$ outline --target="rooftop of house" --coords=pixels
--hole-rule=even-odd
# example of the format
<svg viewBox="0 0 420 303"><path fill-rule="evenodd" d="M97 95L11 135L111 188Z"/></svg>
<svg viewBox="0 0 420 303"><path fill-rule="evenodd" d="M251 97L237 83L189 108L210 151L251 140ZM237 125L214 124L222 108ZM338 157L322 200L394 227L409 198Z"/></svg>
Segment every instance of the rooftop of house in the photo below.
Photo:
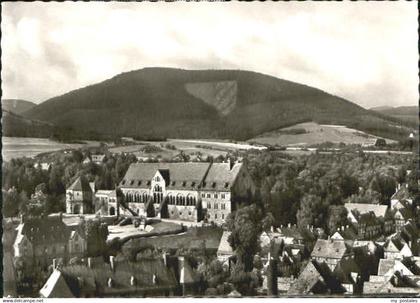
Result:
<svg viewBox="0 0 420 303"><path fill-rule="evenodd" d="M229 191L239 174L242 167L242 163L235 163L232 167L230 163L215 163L193 162L178 162L174 163L135 163L131 164L119 186L127 188L150 188L151 180L158 171L165 180L165 186L169 189L195 189L208 190Z"/></svg>
<svg viewBox="0 0 420 303"><path fill-rule="evenodd" d="M310 293L312 289L318 282L325 283L325 282L320 272L314 262L311 260L303 270L299 276L291 285L287 293L289 295L304 295Z"/></svg>
<svg viewBox="0 0 420 303"><path fill-rule="evenodd" d="M401 261L393 259L381 259L379 260L378 271L378 276L387 276L392 275L397 271L401 272L404 274L413 275L413 274Z"/></svg>
<svg viewBox="0 0 420 303"><path fill-rule="evenodd" d="M127 294L138 291L139 289L156 288L166 289L175 287L177 283L174 271L164 264L163 259L141 259L140 261L132 262L126 260L122 261L113 261L113 267L109 264L104 262L90 266L82 265L72 265L66 266L60 269L70 287L77 297L80 291L100 289L101 295L106 296L111 296L115 294L123 292Z"/></svg>
<svg viewBox="0 0 420 303"><path fill-rule="evenodd" d="M70 298L74 297L74 296L67 283L63 275L59 270L55 269L39 292L42 297L47 298Z"/></svg>
<svg viewBox="0 0 420 303"><path fill-rule="evenodd" d="M97 196L103 196L112 197L116 198L116 191L114 190L97 190L95 194Z"/></svg>
<svg viewBox="0 0 420 303"><path fill-rule="evenodd" d="M315 245L311 254L311 257L314 258L320 257L325 258L342 259L344 255L350 252L351 248L345 241L329 239L327 240L322 239L318 239Z"/></svg>
<svg viewBox="0 0 420 303"><path fill-rule="evenodd" d="M402 184L391 197L391 200L402 200L409 199L411 196L408 190L407 184Z"/></svg>
<svg viewBox="0 0 420 303"><path fill-rule="evenodd" d="M52 243L61 242L65 242L69 240L70 231L64 223L60 216L49 216L40 218L42 217L37 218L29 217L23 219L22 234L30 240L32 244L38 245L45 244L47 245Z"/></svg>
<svg viewBox="0 0 420 303"><path fill-rule="evenodd" d="M84 191L82 192L88 191L92 191L92 189L88 181L85 177L79 176L67 189L67 190L80 191Z"/></svg>
<svg viewBox="0 0 420 303"><path fill-rule="evenodd" d="M360 215L367 213L372 212L374 213L376 217L385 217L386 211L387 213L388 206L384 205L371 204L357 203L345 203L344 205L348 212L353 212L355 209Z"/></svg>

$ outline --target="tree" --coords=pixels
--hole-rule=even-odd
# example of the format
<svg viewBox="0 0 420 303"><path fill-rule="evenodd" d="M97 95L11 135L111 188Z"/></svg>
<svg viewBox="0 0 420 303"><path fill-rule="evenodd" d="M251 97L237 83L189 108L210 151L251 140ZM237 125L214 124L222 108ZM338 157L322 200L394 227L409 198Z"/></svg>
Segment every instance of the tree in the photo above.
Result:
<svg viewBox="0 0 420 303"><path fill-rule="evenodd" d="M344 206L338 205L340 206L332 205L329 208L328 228L330 232L331 233L337 229L338 227L343 226L347 224L347 210Z"/></svg>
<svg viewBox="0 0 420 303"><path fill-rule="evenodd" d="M87 220L82 226L85 232L86 237L88 254L92 256L97 256L105 253L106 247L106 240L109 233L107 225L104 223L102 223L98 220Z"/></svg>
<svg viewBox="0 0 420 303"><path fill-rule="evenodd" d="M231 246L234 250L237 256L238 262L243 264L245 271L251 271L253 267L253 256L260 250L259 237L262 231L261 221L262 219L262 211L254 204L240 208L229 215L227 219L227 226L231 233L228 239Z"/></svg>
<svg viewBox="0 0 420 303"><path fill-rule="evenodd" d="M305 229L308 225L312 225L316 227L323 227L325 223L325 219L326 211L323 206L321 198L319 196L312 194L305 194L302 198L299 209L297 213L297 222L298 226Z"/></svg>

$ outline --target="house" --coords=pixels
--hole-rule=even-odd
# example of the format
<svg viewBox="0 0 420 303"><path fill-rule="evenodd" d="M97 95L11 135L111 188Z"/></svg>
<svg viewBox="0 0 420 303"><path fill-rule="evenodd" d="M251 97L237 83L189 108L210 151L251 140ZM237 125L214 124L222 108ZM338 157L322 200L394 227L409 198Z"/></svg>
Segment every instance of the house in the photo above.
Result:
<svg viewBox="0 0 420 303"><path fill-rule="evenodd" d="M399 207L401 208L396 208L393 217L394 217L396 232L399 232L403 226L409 222L409 220L413 219L414 218L414 214L413 213L409 208L405 207ZM398 205L402 205L403 201L402 203L398 203Z"/></svg>
<svg viewBox="0 0 420 303"><path fill-rule="evenodd" d="M120 214L118 213L119 209L118 205L117 200L116 190L97 190L94 194L94 200L95 210L96 214L98 212L102 215L107 215L112 216Z"/></svg>
<svg viewBox="0 0 420 303"><path fill-rule="evenodd" d="M85 177L80 176L72 183L70 187L66 189L66 213L71 214L86 214L93 213L94 209L93 204L93 198L95 190L94 183L89 183Z"/></svg>
<svg viewBox="0 0 420 303"><path fill-rule="evenodd" d="M238 202L248 200L255 191L255 187L245 166L241 163L215 163L193 162L182 162L180 163L137 163L131 164L119 187L129 208L142 215L198 222L204 219L220 225L224 223L229 213L238 207L233 201Z"/></svg>
<svg viewBox="0 0 420 303"><path fill-rule="evenodd" d="M345 203L345 207L348 213L347 218L357 231L358 239L372 239L377 237L383 234L390 234L393 230L393 219L388 210L388 207L385 205L369 204L359 203Z"/></svg>
<svg viewBox="0 0 420 303"><path fill-rule="evenodd" d="M17 228L17 235L14 244L14 253L15 259L19 259L22 263L27 265L35 263L41 265L49 264L52 259L59 258L68 259L75 256L81 256L85 255L87 248L87 241L79 225L71 226L67 226L63 221L62 214L52 216L35 218L31 217L22 217L21 222Z"/></svg>
<svg viewBox="0 0 420 303"><path fill-rule="evenodd" d="M106 157L104 154L92 154L91 157L91 161L96 164L101 164L105 161Z"/></svg>
<svg viewBox="0 0 420 303"><path fill-rule="evenodd" d="M403 240L397 237L395 237L386 241L384 245L384 258L393 260L396 259L403 259L403 251L402 253L403 248L407 245ZM407 254L407 248L405 248L405 254Z"/></svg>
<svg viewBox="0 0 420 303"><path fill-rule="evenodd" d="M326 240L322 239L318 239L311 254L311 260L316 261L319 263L325 262L327 264L331 271L333 271L339 263L343 259L353 258L354 256L350 245L348 245L345 241L329 239Z"/></svg>
<svg viewBox="0 0 420 303"><path fill-rule="evenodd" d="M413 204L413 200L411 195L408 190L408 184L398 184L398 185L395 192L391 197L390 201L390 205L392 209L397 209L405 206L403 204L407 204L411 206Z"/></svg>
<svg viewBox="0 0 420 303"><path fill-rule="evenodd" d="M161 258L143 258L134 262L129 261L124 259L118 260L111 256L108 263L104 262L89 262L85 264L66 265L55 269L44 286L41 290L40 294L45 297L68 297L73 296L78 298L89 297L157 297L184 295L184 291L191 285L190 281L195 281L190 270L186 269L185 264L182 260L173 263Z"/></svg>

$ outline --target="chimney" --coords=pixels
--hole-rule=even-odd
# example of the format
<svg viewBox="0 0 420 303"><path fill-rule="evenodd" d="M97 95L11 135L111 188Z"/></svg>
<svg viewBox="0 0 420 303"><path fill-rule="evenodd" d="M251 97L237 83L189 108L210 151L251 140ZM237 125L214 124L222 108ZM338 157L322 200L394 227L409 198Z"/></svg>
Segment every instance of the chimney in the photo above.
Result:
<svg viewBox="0 0 420 303"><path fill-rule="evenodd" d="M92 261L91 257L88 257L88 267L91 268L92 268Z"/></svg>
<svg viewBox="0 0 420 303"><path fill-rule="evenodd" d="M109 258L111 270L114 271L115 270L114 257L115 256L110 256Z"/></svg>

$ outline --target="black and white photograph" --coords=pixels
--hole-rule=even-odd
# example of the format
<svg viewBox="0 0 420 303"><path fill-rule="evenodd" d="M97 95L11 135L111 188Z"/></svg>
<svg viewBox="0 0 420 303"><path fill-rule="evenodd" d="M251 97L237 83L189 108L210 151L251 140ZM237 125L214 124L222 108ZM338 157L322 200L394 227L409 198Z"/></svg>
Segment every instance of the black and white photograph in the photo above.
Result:
<svg viewBox="0 0 420 303"><path fill-rule="evenodd" d="M158 298L165 301L178 298L274 298L278 300L356 299L381 298L388 303L417 303L420 297L420 222L418 1L331 1L225 2L220 1L64 2L1 2L2 258L3 302L47 302L55 298L93 299L104 298Z"/></svg>

